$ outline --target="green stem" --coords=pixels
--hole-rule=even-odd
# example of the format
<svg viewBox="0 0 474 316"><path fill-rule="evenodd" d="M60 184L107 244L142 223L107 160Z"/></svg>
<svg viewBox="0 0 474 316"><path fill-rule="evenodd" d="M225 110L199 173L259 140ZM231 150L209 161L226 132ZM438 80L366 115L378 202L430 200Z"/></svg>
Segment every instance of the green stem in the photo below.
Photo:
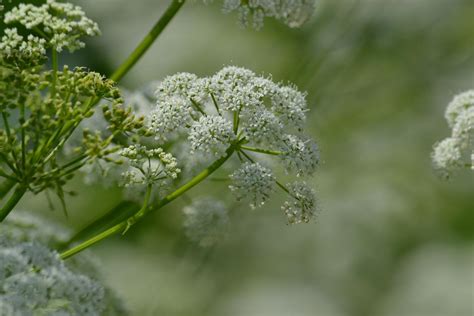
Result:
<svg viewBox="0 0 474 316"><path fill-rule="evenodd" d="M8 119L6 111L2 111L2 116L5 129L9 142L13 142L12 134L10 128ZM12 150L11 152L14 160L13 163L7 165L11 168L13 172L17 173L17 175L21 173L21 169L17 166L18 160L15 150ZM8 158L5 158L6 162L8 162Z"/></svg>
<svg viewBox="0 0 474 316"><path fill-rule="evenodd" d="M191 102L198 111L205 116L207 116L206 112L202 109L201 105L191 98L190 99Z"/></svg>
<svg viewBox="0 0 474 316"><path fill-rule="evenodd" d="M214 94L212 93L210 94L215 108L216 108L217 113L221 116L220 110L216 99L215 98Z"/></svg>
<svg viewBox="0 0 474 316"><path fill-rule="evenodd" d="M140 205L134 202L126 201L122 201L117 205L109 211L102 216L86 226L79 231L71 237L68 241L63 244L60 248L64 249L74 243L78 241L83 240L90 237L115 225L125 220L130 217L134 214L137 213L140 208Z"/></svg>
<svg viewBox="0 0 474 316"><path fill-rule="evenodd" d="M279 151L275 151L264 149L256 148L242 145L240 148L246 150L254 152L261 153L265 154L278 156L279 155L283 155L284 153Z"/></svg>
<svg viewBox="0 0 474 316"><path fill-rule="evenodd" d="M19 185L10 197L10 198L0 210L0 222L2 222L8 215L13 209L26 192L26 187L24 186Z"/></svg>
<svg viewBox="0 0 474 316"><path fill-rule="evenodd" d="M192 188L204 180L225 163L233 154L238 146L238 143L229 147L226 152L226 155L217 160L188 182L161 200L149 210L143 208L134 215L114 226L102 232L80 244L62 253L60 258L66 259L82 251L104 239L120 232L124 232L130 225L130 219L133 224L145 215L152 210L158 210L185 193ZM141 214L137 219L137 214Z"/></svg>
<svg viewBox="0 0 474 316"><path fill-rule="evenodd" d="M25 121L25 107L23 103L22 103L20 107L20 119L19 119L21 135L21 151L22 171L23 169L25 173L26 171L26 138L24 125Z"/></svg>
<svg viewBox="0 0 474 316"><path fill-rule="evenodd" d="M10 162L8 157L4 154L0 152L0 158L8 167L15 175L18 175L19 173L15 166Z"/></svg>
<svg viewBox="0 0 474 316"><path fill-rule="evenodd" d="M58 70L58 59L57 52L53 47L52 49L52 55L51 53L52 59L53 78L52 84L52 88L51 93L52 97L54 97L56 92L57 72Z"/></svg>
<svg viewBox="0 0 474 316"><path fill-rule="evenodd" d="M237 134L238 130L239 124L240 119L239 112L235 111L237 112L234 112L233 117L233 126L234 134Z"/></svg>
<svg viewBox="0 0 474 316"><path fill-rule="evenodd" d="M14 186L16 183L16 182L10 179L7 179L1 183L0 186L0 199L3 199Z"/></svg>
<svg viewBox="0 0 474 316"><path fill-rule="evenodd" d="M179 10L185 2L185 0L173 0L172 2L165 12L145 37L139 44L136 48L111 76L110 79L115 81L119 81L135 64L150 47L156 39L162 32Z"/></svg>
<svg viewBox="0 0 474 316"><path fill-rule="evenodd" d="M126 235L125 234L130 228L133 225L137 222L143 217L144 217L147 212L148 205L151 197L152 189L152 185L148 183L146 194L145 192L145 197L144 202L142 207L137 213L130 217L126 220L127 225L125 229L122 233L122 235Z"/></svg>
<svg viewBox="0 0 474 316"><path fill-rule="evenodd" d="M287 187L280 182L276 180L277 181L275 181L278 187L279 187L285 192L291 196L293 196L290 192Z"/></svg>
<svg viewBox="0 0 474 316"><path fill-rule="evenodd" d="M98 242L103 239L104 239L121 231L124 235L132 225L136 223L139 219L145 215L151 195L152 185L148 185L143 204L140 210L134 215L133 215L126 220L101 233L82 243L77 246L70 249L64 252L60 255L61 259L66 259L84 250Z"/></svg>

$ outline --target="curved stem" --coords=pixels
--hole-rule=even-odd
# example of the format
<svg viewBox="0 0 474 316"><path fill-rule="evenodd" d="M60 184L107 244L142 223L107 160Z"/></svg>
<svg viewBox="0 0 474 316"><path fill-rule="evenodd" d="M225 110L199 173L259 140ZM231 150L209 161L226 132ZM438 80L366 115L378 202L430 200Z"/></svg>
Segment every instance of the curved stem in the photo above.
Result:
<svg viewBox="0 0 474 316"><path fill-rule="evenodd" d="M275 151L264 149L251 147L242 145L243 146L240 146L241 149L250 151L260 153L271 155L275 155L276 156L284 154L284 153L279 151Z"/></svg>
<svg viewBox="0 0 474 316"><path fill-rule="evenodd" d="M149 48L169 23L183 5L185 2L185 0L173 0L172 2L165 12L153 27L150 31L129 56L109 78L115 81L119 81L135 64Z"/></svg>
<svg viewBox="0 0 474 316"><path fill-rule="evenodd" d="M226 155L217 160L188 182L161 200L155 205L154 205L149 209L142 209L134 215L114 226L104 231L76 246L62 253L60 258L66 259L82 251L104 239L127 229L133 224L142 218L149 212L158 210L185 193L192 188L204 180L225 163L233 154L238 144L230 146L226 151Z"/></svg>
<svg viewBox="0 0 474 316"><path fill-rule="evenodd" d="M26 187L24 186L19 185L15 190L10 197L10 198L0 210L0 222L2 222L8 215L13 209L26 192Z"/></svg>

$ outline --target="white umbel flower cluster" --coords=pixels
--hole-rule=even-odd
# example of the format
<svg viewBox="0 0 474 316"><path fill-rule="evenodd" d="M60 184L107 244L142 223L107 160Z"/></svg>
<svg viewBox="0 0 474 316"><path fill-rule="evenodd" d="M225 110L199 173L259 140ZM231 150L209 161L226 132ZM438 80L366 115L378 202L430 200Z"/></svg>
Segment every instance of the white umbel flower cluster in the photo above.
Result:
<svg viewBox="0 0 474 316"><path fill-rule="evenodd" d="M4 316L37 315L112 315L126 315L127 311L122 302L112 290L102 285L97 281L102 277L94 258L86 252L65 261L61 261L57 253L48 248L57 247L70 237L69 231L59 225L51 223L51 221L24 211L15 210L5 221L0 224L0 315Z"/></svg>
<svg viewBox="0 0 474 316"><path fill-rule="evenodd" d="M18 34L17 28L8 28L4 30L4 35L1 39L0 44L0 52L8 57L18 55L24 58L29 58L33 60L45 55L46 51L46 40L42 38L35 36L31 34L26 37L26 39L22 36Z"/></svg>
<svg viewBox="0 0 474 316"><path fill-rule="evenodd" d="M223 0L223 9L226 13L238 11L240 23L244 26L248 26L251 22L254 28L259 29L263 26L265 17L269 17L277 19L292 28L300 27L311 17L315 9L315 0L233 0ZM204 0L205 3L212 2L212 0Z"/></svg>
<svg viewBox="0 0 474 316"><path fill-rule="evenodd" d="M299 91L293 86L288 86L275 83L244 68L228 66L209 78L199 78L193 74L181 73L168 77L160 83L156 91L157 105L150 115L150 127L158 140L176 139L182 136L190 141L194 152L205 152L220 156L230 144L239 134L245 137L249 144L276 150L289 150L281 158L287 166L286 159L298 154L288 140L303 139L299 142L306 145L299 147L305 149L298 158L301 162L297 164L301 173L311 174L318 161L317 148L301 135L308 111L305 94ZM314 153L308 162L308 153ZM308 165L302 166L305 161Z"/></svg>
<svg viewBox="0 0 474 316"><path fill-rule="evenodd" d="M290 224L307 223L311 221L315 216L318 210L317 203L316 194L314 190L307 186L306 182L295 182L287 185L288 191L289 189L290 200L285 202L282 207L282 209L285 213L287 217L289 225Z"/></svg>
<svg viewBox="0 0 474 316"><path fill-rule="evenodd" d="M300 178L313 175L319 163L319 149L315 142L303 133L308 110L305 93L298 91L294 86L275 83L268 78L258 75L247 69L229 65L210 77L200 78L193 74L181 73L165 78L156 89L156 107L150 115L149 130L161 141L172 140L176 148L181 148L181 155L195 157L199 162L204 161L206 166L213 160L225 156L230 148L238 152L241 167L231 174L232 183L229 187L239 200L248 200L251 208L261 207L272 193L277 182L271 170L254 161L250 154L269 155L270 161L276 160L284 166L288 174L293 174ZM296 211L296 203L292 207ZM307 210L301 210L305 215ZM292 222L306 222L304 220Z"/></svg>
<svg viewBox="0 0 474 316"><path fill-rule="evenodd" d="M67 49L71 52L84 47L86 45L79 39L84 36L95 36L101 34L97 23L86 17L84 12L80 7L67 3L61 3L54 0L48 0L45 4L38 6L30 4L21 4L5 14L4 20L5 24L19 23L39 36L48 40L48 45L58 52Z"/></svg>
<svg viewBox="0 0 474 316"><path fill-rule="evenodd" d="M64 242L66 242L70 235L70 231L39 216L36 216L32 213L20 210L16 210L11 213L5 223L0 228L0 236L20 242L24 242L33 241L52 246L58 245Z"/></svg>
<svg viewBox="0 0 474 316"><path fill-rule="evenodd" d="M162 148L149 149L142 145L135 144L121 150L121 156L127 159L127 164L131 167L127 171L123 173L124 182L125 186L132 185L148 185L161 183L162 184L166 182L166 180L172 180L176 179L181 171L177 166L177 161L170 153L166 153Z"/></svg>
<svg viewBox="0 0 474 316"><path fill-rule="evenodd" d="M192 151L202 152L203 151L209 153L215 157L220 157L224 155L230 143L235 140L236 136L233 131L233 124L228 120L219 116L202 116L198 121L193 123L190 130L188 139L191 145Z"/></svg>
<svg viewBox="0 0 474 316"><path fill-rule="evenodd" d="M312 139L305 137L300 137L293 135L286 135L282 142L281 150L282 152L282 158L288 173L295 172L297 177L303 176L309 174L313 174L318 166L320 159L318 146Z"/></svg>
<svg viewBox="0 0 474 316"><path fill-rule="evenodd" d="M434 146L432 157L434 167L443 177L447 178L451 176L453 172L468 167L473 171L474 139L474 90L469 90L454 97L454 98L447 107L445 115L447 121L452 130L451 137L445 139Z"/></svg>
<svg viewBox="0 0 474 316"><path fill-rule="evenodd" d="M0 302L6 311L13 310L15 315L33 315L32 313L49 315L53 314L72 315L100 315L104 309L104 288L97 282L83 275L72 272L63 263L58 254L37 243L28 243L10 244L5 240L0 240L1 247L0 252ZM5 311L0 310L0 315L6 315Z"/></svg>
<svg viewBox="0 0 474 316"><path fill-rule="evenodd" d="M209 247L214 245L225 237L228 229L229 221L228 210L223 202L209 198L202 198L195 201L190 205L185 207L183 210L185 217L184 223L185 233L188 238L202 247Z"/></svg>
<svg viewBox="0 0 474 316"><path fill-rule="evenodd" d="M270 195L274 190L275 182L275 178L273 175L271 170L258 163L244 163L241 167L232 174L230 176L232 183L229 187L230 189L235 195L238 200L250 200L250 207L253 209L263 206L265 202L269 199Z"/></svg>

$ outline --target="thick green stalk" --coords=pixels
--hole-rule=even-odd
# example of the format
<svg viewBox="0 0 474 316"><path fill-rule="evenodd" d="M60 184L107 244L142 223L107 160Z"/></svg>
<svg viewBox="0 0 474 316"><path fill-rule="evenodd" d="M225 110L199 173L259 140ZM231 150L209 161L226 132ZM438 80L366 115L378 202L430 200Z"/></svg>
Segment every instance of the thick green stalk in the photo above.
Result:
<svg viewBox="0 0 474 316"><path fill-rule="evenodd" d="M153 27L150 31L131 54L119 67L109 78L115 81L119 81L135 64L149 48L166 27L186 1L184 0L173 0L172 2L165 12Z"/></svg>
<svg viewBox="0 0 474 316"><path fill-rule="evenodd" d="M135 223L148 213L153 210L155 211L160 209L186 192L204 180L224 164L233 154L238 146L238 144L229 146L226 152L226 155L217 160L188 182L161 200L150 208L143 208L134 215L114 226L106 230L78 245L62 253L60 258L66 259L84 250L102 240L118 233L123 232L130 227L130 225Z"/></svg>
<svg viewBox="0 0 474 316"><path fill-rule="evenodd" d="M0 200L3 199L14 186L16 183L16 182L10 179L7 179L1 183L0 184Z"/></svg>
<svg viewBox="0 0 474 316"><path fill-rule="evenodd" d="M26 187L21 185L18 185L15 190L12 194L9 199L5 204L0 210L0 223L4 220L17 204L26 192Z"/></svg>

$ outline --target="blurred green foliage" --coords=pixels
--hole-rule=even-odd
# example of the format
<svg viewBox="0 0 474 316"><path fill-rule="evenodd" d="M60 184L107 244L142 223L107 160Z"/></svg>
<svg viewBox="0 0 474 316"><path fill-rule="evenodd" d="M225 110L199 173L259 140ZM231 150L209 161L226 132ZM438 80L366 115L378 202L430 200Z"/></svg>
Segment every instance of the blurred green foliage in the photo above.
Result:
<svg viewBox="0 0 474 316"><path fill-rule="evenodd" d="M445 107L455 94L474 87L474 2L470 0L349 0L339 1L321 0L314 19L302 29L290 29L268 20L262 31L239 29L235 17L221 14L219 5L204 6L198 1L189 3L123 83L126 88L137 88L149 82L180 71L187 71L205 75L213 73L224 65L233 64L269 74L276 80L293 82L308 93L311 113L308 123L322 150L323 163L314 180L323 209L316 224L287 226L276 202L257 212L238 207L233 213L230 237L212 250L203 250L189 243L183 235L181 209L186 201L178 201L138 225L124 238L117 237L96 247L111 284L126 297L134 315L297 315L361 315L447 315L472 316L474 222L473 175L470 171L446 182L437 178L431 167L430 155L433 144L447 135L448 128L443 116ZM91 40L79 55L62 55L61 62L93 68L108 75L131 51L166 6L164 1L76 0L101 27L104 36ZM69 199L70 217L66 220L58 210L51 215L79 228L119 202L119 195L113 190L84 186L77 180L73 188L81 194ZM212 193L217 196L228 195L225 183L209 183L190 192L192 196ZM47 212L47 204L42 197L32 197L21 206L37 210L39 204Z"/></svg>

